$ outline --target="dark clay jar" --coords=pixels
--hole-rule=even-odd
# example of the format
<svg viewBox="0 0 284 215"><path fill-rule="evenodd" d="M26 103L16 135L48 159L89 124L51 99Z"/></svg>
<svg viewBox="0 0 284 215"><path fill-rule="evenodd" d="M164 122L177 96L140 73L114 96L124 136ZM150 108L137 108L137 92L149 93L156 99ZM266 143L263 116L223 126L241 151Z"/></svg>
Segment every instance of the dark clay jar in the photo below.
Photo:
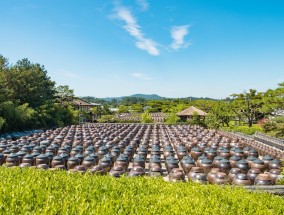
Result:
<svg viewBox="0 0 284 215"><path fill-rule="evenodd" d="M158 177L158 176L162 176L163 174L162 173L162 169L158 166L154 166L150 168L149 171L149 176Z"/></svg>
<svg viewBox="0 0 284 215"><path fill-rule="evenodd" d="M254 160L258 158L252 156L248 156L246 159L248 163L249 167L250 169L251 167L251 166Z"/></svg>
<svg viewBox="0 0 284 215"><path fill-rule="evenodd" d="M28 168L32 166L28 163L22 163L18 166L21 168Z"/></svg>
<svg viewBox="0 0 284 215"><path fill-rule="evenodd" d="M228 184L229 182L227 174L223 172L218 172L216 175L215 184Z"/></svg>
<svg viewBox="0 0 284 215"><path fill-rule="evenodd" d="M98 155L95 153L91 153L93 154L88 155L94 158L96 165L98 165L99 159Z"/></svg>
<svg viewBox="0 0 284 215"><path fill-rule="evenodd" d="M220 170L219 168L212 168L210 172L208 173L207 177L208 181L210 184L214 184L214 183L216 179L216 174L221 171Z"/></svg>
<svg viewBox="0 0 284 215"><path fill-rule="evenodd" d="M99 159L102 159L104 156L105 155L109 152L108 151L106 147L105 146L102 146L98 149L98 153L97 153L99 157Z"/></svg>
<svg viewBox="0 0 284 215"><path fill-rule="evenodd" d="M166 160L166 168L168 172L169 173L170 173L172 169L177 168L179 168L178 161L179 160L173 159L168 159L170 160Z"/></svg>
<svg viewBox="0 0 284 215"><path fill-rule="evenodd" d="M181 163L181 166L184 171L186 175L190 172L191 168L196 166L194 161L193 160L193 159L187 157L183 157L183 158L180 163Z"/></svg>
<svg viewBox="0 0 284 215"><path fill-rule="evenodd" d="M151 155L160 155L160 148L156 146L153 146L151 149Z"/></svg>
<svg viewBox="0 0 284 215"><path fill-rule="evenodd" d="M196 162L196 165L199 167L201 167L201 162L202 160L208 158L204 155L200 155L202 156L199 156Z"/></svg>
<svg viewBox="0 0 284 215"><path fill-rule="evenodd" d="M129 164L127 159L122 153L117 159L115 163L114 162L114 166L122 166L125 170L126 172Z"/></svg>
<svg viewBox="0 0 284 215"><path fill-rule="evenodd" d="M77 157L81 166L84 159L84 155L79 153L75 155L76 159Z"/></svg>
<svg viewBox="0 0 284 215"><path fill-rule="evenodd" d="M203 173L202 168L198 167L192 167L192 168L188 174L188 179L191 180L192 180L197 173Z"/></svg>
<svg viewBox="0 0 284 215"><path fill-rule="evenodd" d="M2 166L5 162L5 158L3 154L1 152L0 155L0 166Z"/></svg>
<svg viewBox="0 0 284 215"><path fill-rule="evenodd" d="M90 173L95 174L101 175L105 175L104 169L99 165L97 165L95 166L89 170Z"/></svg>
<svg viewBox="0 0 284 215"><path fill-rule="evenodd" d="M247 174L247 173L249 170L249 166L247 161L243 159L241 160L239 160L236 165L236 168L242 169L241 170L243 174Z"/></svg>
<svg viewBox="0 0 284 215"><path fill-rule="evenodd" d="M174 156L174 151L172 147L168 147L164 149L164 157L173 156Z"/></svg>
<svg viewBox="0 0 284 215"><path fill-rule="evenodd" d="M234 185L244 186L248 186L251 185L251 182L248 178L246 174L240 173L242 174L237 174L235 178L232 183Z"/></svg>
<svg viewBox="0 0 284 215"><path fill-rule="evenodd" d="M8 149L13 152L11 153L17 153L19 151L19 147L15 145L12 146Z"/></svg>
<svg viewBox="0 0 284 215"><path fill-rule="evenodd" d="M231 157L229 161L232 168L236 168L236 165L239 160L240 160L242 159L238 156L235 156L235 155Z"/></svg>
<svg viewBox="0 0 284 215"><path fill-rule="evenodd" d="M99 165L103 168L105 173L109 172L111 168L111 166L112 164L110 159L106 157L104 157L99 161Z"/></svg>
<svg viewBox="0 0 284 215"><path fill-rule="evenodd" d="M275 183L278 179L281 174L281 170L279 169L271 169L268 174L273 183L275 184Z"/></svg>
<svg viewBox="0 0 284 215"><path fill-rule="evenodd" d="M175 182L180 181L184 181L185 179L185 178L184 174L182 170L178 168L173 168L175 169L172 169L169 175L169 180Z"/></svg>
<svg viewBox="0 0 284 215"><path fill-rule="evenodd" d="M222 159L222 161L221 159L218 165L219 170L220 168L220 171L225 173L228 174L231 168L230 162L226 159Z"/></svg>
<svg viewBox="0 0 284 215"><path fill-rule="evenodd" d="M259 174L255 179L255 180L254 184L257 185L273 185L273 183L268 174Z"/></svg>
<svg viewBox="0 0 284 215"><path fill-rule="evenodd" d="M244 158L244 153L242 149L237 149L236 148L235 153L234 155L240 157L240 158Z"/></svg>
<svg viewBox="0 0 284 215"><path fill-rule="evenodd" d="M49 166L49 157L48 156L44 154L41 154L37 156L36 159L36 166L40 165L41 164L45 164Z"/></svg>
<svg viewBox="0 0 284 215"><path fill-rule="evenodd" d="M40 164L39 164L35 167L38 169L46 170L50 167L46 164L44 163Z"/></svg>
<svg viewBox="0 0 284 215"><path fill-rule="evenodd" d="M129 177L144 176L145 174L145 172L143 168L141 167L133 167L129 173L128 175Z"/></svg>
<svg viewBox="0 0 284 215"><path fill-rule="evenodd" d="M242 173L241 169L237 168L232 168L230 171L229 176L228 174L229 180L229 182L232 183L236 176L237 175L241 173Z"/></svg>
<svg viewBox="0 0 284 215"><path fill-rule="evenodd" d="M58 165L64 165L65 163L62 157L60 156L56 156L54 157L53 158L53 159L51 163L51 167L53 168Z"/></svg>
<svg viewBox="0 0 284 215"><path fill-rule="evenodd" d="M75 169L76 166L80 165L79 159L73 156L72 158L71 156L68 160L67 164L67 168L68 170L71 169Z"/></svg>
<svg viewBox="0 0 284 215"><path fill-rule="evenodd" d="M231 154L229 150L228 149L224 149L220 152L220 156L226 159L229 159L231 156Z"/></svg>
<svg viewBox="0 0 284 215"><path fill-rule="evenodd" d="M82 165L86 167L88 169L89 169L96 165L95 159L93 157L89 156L88 156L86 157L85 157L82 163Z"/></svg>
<svg viewBox="0 0 284 215"><path fill-rule="evenodd" d="M259 169L253 168L251 168L248 172L247 174L248 178L251 182L253 185L255 180L255 179L258 175L262 173Z"/></svg>
<svg viewBox="0 0 284 215"><path fill-rule="evenodd" d="M191 149L190 154L193 159L195 160L193 161L197 161L198 157L202 155L203 153L201 149L197 147L195 147Z"/></svg>
<svg viewBox="0 0 284 215"><path fill-rule="evenodd" d="M262 160L264 161L264 165L265 165L267 171L269 169L269 165L270 163L273 159L273 157L269 155L264 155L266 156L263 156Z"/></svg>
<svg viewBox="0 0 284 215"><path fill-rule="evenodd" d="M18 155L20 161L18 162L21 163L23 158L26 154L26 153L22 151L18 151L16 154Z"/></svg>
<svg viewBox="0 0 284 215"><path fill-rule="evenodd" d="M258 157L259 156L258 151L253 148L249 150L248 155L249 156Z"/></svg>
<svg viewBox="0 0 284 215"><path fill-rule="evenodd" d="M133 160L133 166L141 166L139 167L145 168L145 160L144 156L141 155L137 155Z"/></svg>
<svg viewBox="0 0 284 215"><path fill-rule="evenodd" d="M217 168L220 161L221 160L224 158L221 156L216 156L213 161L213 167L216 168Z"/></svg>
<svg viewBox="0 0 284 215"><path fill-rule="evenodd" d="M23 163L27 163L31 165L32 167L34 164L35 159L33 155L29 154L28 154L24 156L22 162Z"/></svg>
<svg viewBox="0 0 284 215"><path fill-rule="evenodd" d="M82 165L79 165L74 168L78 171L76 172L84 173L88 170L87 169L86 167Z"/></svg>
<svg viewBox="0 0 284 215"><path fill-rule="evenodd" d="M5 160L12 152L10 150L7 149L3 151L3 156L4 154Z"/></svg>
<svg viewBox="0 0 284 215"><path fill-rule="evenodd" d="M0 153L2 153L7 149L7 145L0 145Z"/></svg>
<svg viewBox="0 0 284 215"><path fill-rule="evenodd" d="M192 180L193 182L203 184L207 184L208 182L208 181L205 174L203 173L197 173Z"/></svg>
<svg viewBox="0 0 284 215"><path fill-rule="evenodd" d="M161 168L162 166L161 165L161 161L159 157L153 156L155 157L151 157L150 159L148 168L151 169L153 167L157 166Z"/></svg>
<svg viewBox="0 0 284 215"><path fill-rule="evenodd" d="M117 178L124 174L125 172L124 168L120 166L115 166L110 170L109 174L110 176L117 177Z"/></svg>
<svg viewBox="0 0 284 215"><path fill-rule="evenodd" d="M180 151L177 151L177 156L179 160L182 160L184 156L188 155L188 154L185 148L181 148L183 149L180 149Z"/></svg>
<svg viewBox="0 0 284 215"><path fill-rule="evenodd" d="M249 153L249 150L253 149L249 146L247 147L246 147L243 149L244 153L244 157L247 158Z"/></svg>
<svg viewBox="0 0 284 215"><path fill-rule="evenodd" d="M269 170L274 169L281 169L282 167L281 162L279 160L276 159L272 160L269 164Z"/></svg>
<svg viewBox="0 0 284 215"><path fill-rule="evenodd" d="M205 175L206 175L210 172L213 167L212 162L210 159L206 158L202 160L201 161L201 168L202 168Z"/></svg>
<svg viewBox="0 0 284 215"><path fill-rule="evenodd" d="M253 163L251 164L251 168L255 168L261 170L263 172L264 172L266 168L263 161L259 159L257 159L253 160Z"/></svg>
<svg viewBox="0 0 284 215"><path fill-rule="evenodd" d="M211 149L209 150L208 150L206 154L207 158L213 161L214 159L217 155L217 153L215 149Z"/></svg>
<svg viewBox="0 0 284 215"><path fill-rule="evenodd" d="M13 164L13 166L18 166L20 164L20 160L17 154L13 153L11 153L11 155L10 153L6 159L6 163L8 164L10 164L8 163Z"/></svg>

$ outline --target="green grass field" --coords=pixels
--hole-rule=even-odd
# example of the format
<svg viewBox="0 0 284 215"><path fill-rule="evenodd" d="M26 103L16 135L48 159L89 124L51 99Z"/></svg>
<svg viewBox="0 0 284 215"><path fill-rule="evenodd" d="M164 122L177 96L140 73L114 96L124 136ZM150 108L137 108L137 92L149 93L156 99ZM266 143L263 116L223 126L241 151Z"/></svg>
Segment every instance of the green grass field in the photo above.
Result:
<svg viewBox="0 0 284 215"><path fill-rule="evenodd" d="M123 177L118 179L107 176L99 176L87 174L60 172L62 171L49 171L29 169L11 168L2 168L0 170L0 179L1 183L0 190L0 214L284 214L284 200L280 197L262 193L250 193L241 188L232 188L228 186L201 185L190 183L175 183L165 182L162 178L158 179L145 177L137 178L131 178Z"/></svg>

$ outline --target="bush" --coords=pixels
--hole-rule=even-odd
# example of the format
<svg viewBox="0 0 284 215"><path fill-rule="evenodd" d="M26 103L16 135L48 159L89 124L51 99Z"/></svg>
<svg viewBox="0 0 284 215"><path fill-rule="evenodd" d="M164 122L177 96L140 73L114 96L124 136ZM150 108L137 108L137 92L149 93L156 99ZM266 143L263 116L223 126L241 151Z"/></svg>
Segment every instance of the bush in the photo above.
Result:
<svg viewBox="0 0 284 215"><path fill-rule="evenodd" d="M258 125L253 125L252 127L244 126L238 126L226 127L222 127L221 131L222 130L228 132L232 132L230 131L236 132L240 132L248 135L252 135L256 133L257 132L263 132L263 129Z"/></svg>
<svg viewBox="0 0 284 215"><path fill-rule="evenodd" d="M0 190L1 194L0 199L1 204L0 211L1 214L97 214L219 214L284 214L284 200L280 197L267 194L261 192L257 193L251 193L242 188L227 186L204 185L189 183L174 183L166 182L161 178L157 179L148 177L128 178L124 177L120 178L113 178L109 176L96 176L88 174L82 174L78 173L70 174L64 171L48 171L32 169L8 168L0 167L0 179L1 183Z"/></svg>

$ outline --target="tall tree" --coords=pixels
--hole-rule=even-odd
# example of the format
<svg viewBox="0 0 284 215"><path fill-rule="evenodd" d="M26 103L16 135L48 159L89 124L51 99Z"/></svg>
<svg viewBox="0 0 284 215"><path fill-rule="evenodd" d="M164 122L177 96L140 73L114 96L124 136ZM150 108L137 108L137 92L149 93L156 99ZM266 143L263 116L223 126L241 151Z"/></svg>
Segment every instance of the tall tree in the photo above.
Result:
<svg viewBox="0 0 284 215"><path fill-rule="evenodd" d="M249 128L253 125L254 120L257 120L263 117L264 113L262 111L262 107L264 103L263 98L263 93L257 91L253 89L251 89L247 92L239 94L233 94L232 96L234 100L232 103L232 109L236 114L241 113L247 120Z"/></svg>
<svg viewBox="0 0 284 215"><path fill-rule="evenodd" d="M57 99L61 105L66 104L68 105L70 101L71 102L73 100L74 96L74 90L69 88L69 86L67 85L62 85L58 86L55 90L55 95Z"/></svg>
<svg viewBox="0 0 284 215"><path fill-rule="evenodd" d="M47 72L43 66L39 64L35 64L31 63L27 58L22 60L18 61L15 65L11 67L7 73L7 84L9 88L13 90L12 97L13 100L18 102L22 104L28 103L31 107L37 107L45 103L45 102L53 100L55 91L54 88L55 82L51 81L49 76L47 76Z"/></svg>

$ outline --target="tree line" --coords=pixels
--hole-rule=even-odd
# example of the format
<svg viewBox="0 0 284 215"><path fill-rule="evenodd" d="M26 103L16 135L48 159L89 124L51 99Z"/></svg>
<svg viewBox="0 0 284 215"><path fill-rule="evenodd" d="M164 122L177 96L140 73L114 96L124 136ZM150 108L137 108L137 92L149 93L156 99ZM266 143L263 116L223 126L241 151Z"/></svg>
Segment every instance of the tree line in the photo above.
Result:
<svg viewBox="0 0 284 215"><path fill-rule="evenodd" d="M26 59L18 60L15 65L10 65L9 60L0 54L0 133L5 132L16 131L39 128L47 128L61 126L74 123L76 112L69 106L63 105L59 101L59 94L65 90L60 87L56 88L55 83L47 74L47 72L44 66L37 63L33 63Z"/></svg>

